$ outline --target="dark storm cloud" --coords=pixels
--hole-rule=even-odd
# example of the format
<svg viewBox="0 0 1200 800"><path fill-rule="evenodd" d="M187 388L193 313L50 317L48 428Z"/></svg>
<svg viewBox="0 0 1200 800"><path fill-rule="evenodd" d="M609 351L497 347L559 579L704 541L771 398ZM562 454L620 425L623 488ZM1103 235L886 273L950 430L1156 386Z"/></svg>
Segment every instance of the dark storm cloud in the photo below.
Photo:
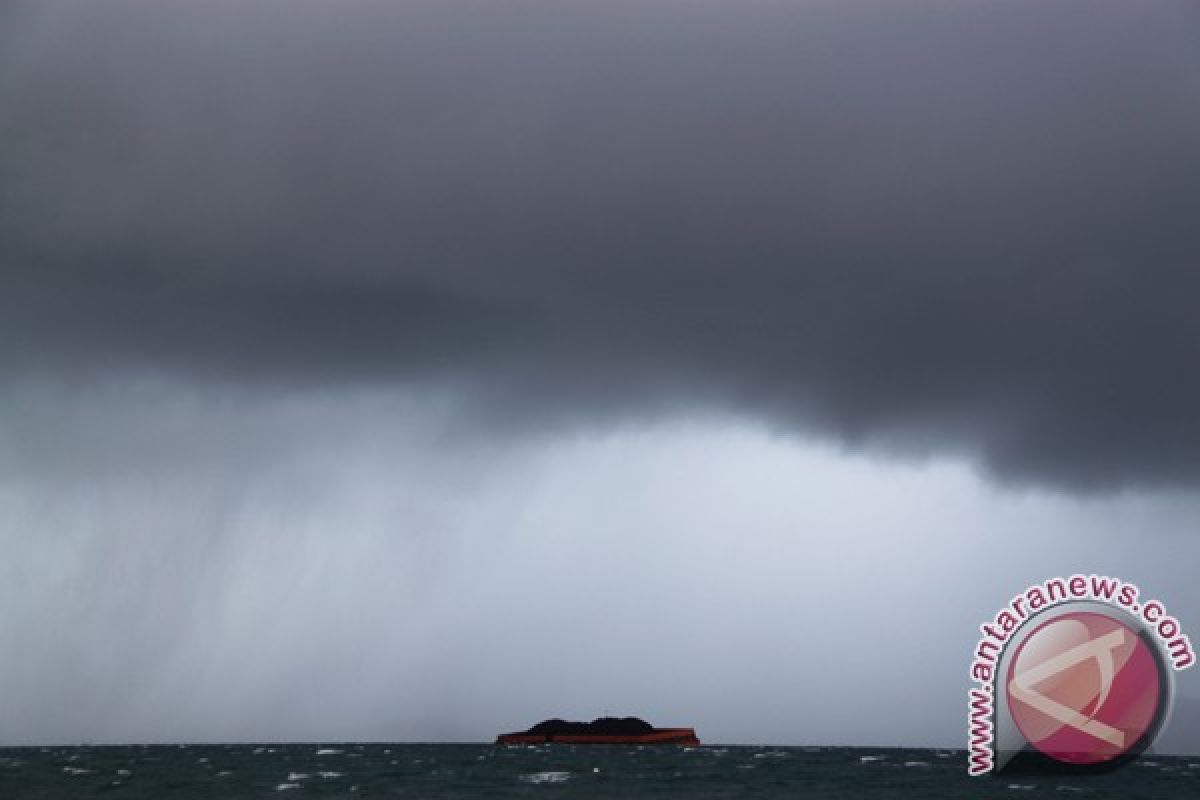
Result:
<svg viewBox="0 0 1200 800"><path fill-rule="evenodd" d="M507 419L642 412L653 403L722 405L866 446L968 453L1001 478L1078 487L1194 482L1200 475L1200 269L1200 23L1191 3L1023 2L995 3L133 3L12 5L0 17L0 364L8 381L41 373L151 369L209 380L325 384L401 379L451 381L484 413Z"/></svg>

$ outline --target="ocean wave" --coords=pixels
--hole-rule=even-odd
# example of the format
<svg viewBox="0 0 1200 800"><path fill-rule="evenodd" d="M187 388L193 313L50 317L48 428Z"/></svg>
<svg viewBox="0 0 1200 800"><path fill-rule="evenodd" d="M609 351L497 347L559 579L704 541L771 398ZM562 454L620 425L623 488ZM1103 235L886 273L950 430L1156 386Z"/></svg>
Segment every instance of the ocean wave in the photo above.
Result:
<svg viewBox="0 0 1200 800"><path fill-rule="evenodd" d="M570 779L572 773L564 771L547 771L521 775L518 779L524 782L533 784L550 783L557 783L564 782Z"/></svg>

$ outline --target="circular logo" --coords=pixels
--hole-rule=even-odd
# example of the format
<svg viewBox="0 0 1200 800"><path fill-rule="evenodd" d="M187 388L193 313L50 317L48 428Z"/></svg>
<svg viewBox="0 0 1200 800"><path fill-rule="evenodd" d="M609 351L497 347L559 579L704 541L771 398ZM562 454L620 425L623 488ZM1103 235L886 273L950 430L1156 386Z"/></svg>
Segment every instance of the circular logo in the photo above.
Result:
<svg viewBox="0 0 1200 800"><path fill-rule="evenodd" d="M1100 764L1143 749L1154 734L1162 718L1168 692L1158 655L1135 630L1117 619L1100 613L1079 611L1060 615L1040 625L1022 642L1009 667L1006 685L1008 704L1013 721L1026 740L1039 751L1059 761L1077 764Z"/></svg>

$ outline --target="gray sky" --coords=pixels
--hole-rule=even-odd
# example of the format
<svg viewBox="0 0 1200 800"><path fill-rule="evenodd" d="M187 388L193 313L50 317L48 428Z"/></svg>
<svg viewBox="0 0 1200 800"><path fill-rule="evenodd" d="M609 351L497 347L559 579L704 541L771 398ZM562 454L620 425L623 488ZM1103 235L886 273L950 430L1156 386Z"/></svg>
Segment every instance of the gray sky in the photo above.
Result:
<svg viewBox="0 0 1200 800"><path fill-rule="evenodd" d="M1122 575L1162 597L1186 625L1200 616L1191 573L1198 556L1200 290L1200 11L1187 2L326 3L9 3L0 8L0 547L0 694L0 742L219 739L480 739L548 717L635 712L660 723L695 724L706 740L961 745L966 667L977 624L1031 581L1080 570Z"/></svg>

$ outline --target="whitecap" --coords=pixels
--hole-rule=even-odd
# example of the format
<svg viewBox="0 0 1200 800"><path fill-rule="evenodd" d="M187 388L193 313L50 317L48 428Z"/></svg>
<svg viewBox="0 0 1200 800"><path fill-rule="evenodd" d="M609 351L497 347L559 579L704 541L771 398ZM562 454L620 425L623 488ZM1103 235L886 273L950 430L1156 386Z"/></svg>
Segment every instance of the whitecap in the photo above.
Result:
<svg viewBox="0 0 1200 800"><path fill-rule="evenodd" d="M74 775L88 774L92 773L92 770L67 766L63 768L63 772L67 774Z"/></svg>
<svg viewBox="0 0 1200 800"><path fill-rule="evenodd" d="M317 774L324 779L328 779L342 777L344 773L333 771L319 771Z"/></svg>
<svg viewBox="0 0 1200 800"><path fill-rule="evenodd" d="M930 763L926 761L907 761L903 763L905 767L914 768L926 768L930 767Z"/></svg>
<svg viewBox="0 0 1200 800"><path fill-rule="evenodd" d="M316 750L316 755L341 755L344 751L339 749L329 748L320 748Z"/></svg>
<svg viewBox="0 0 1200 800"><path fill-rule="evenodd" d="M1031 790L1037 787L1036 785L1030 784L1026 785L1020 784L1009 784L1007 788L1011 790Z"/></svg>
<svg viewBox="0 0 1200 800"><path fill-rule="evenodd" d="M307 773L290 772L287 778L287 782L293 782L306 779L311 776Z"/></svg>
<svg viewBox="0 0 1200 800"><path fill-rule="evenodd" d="M281 783L276 786L276 791L281 791L292 790L301 788L301 784L297 783Z"/></svg>
<svg viewBox="0 0 1200 800"><path fill-rule="evenodd" d="M860 763L869 763L879 761L886 760L886 756L878 755L865 755L860 757Z"/></svg>
<svg viewBox="0 0 1200 800"><path fill-rule="evenodd" d="M548 771L521 775L519 779L523 782L534 784L547 783L558 783L567 781L571 776L571 772L559 771Z"/></svg>

